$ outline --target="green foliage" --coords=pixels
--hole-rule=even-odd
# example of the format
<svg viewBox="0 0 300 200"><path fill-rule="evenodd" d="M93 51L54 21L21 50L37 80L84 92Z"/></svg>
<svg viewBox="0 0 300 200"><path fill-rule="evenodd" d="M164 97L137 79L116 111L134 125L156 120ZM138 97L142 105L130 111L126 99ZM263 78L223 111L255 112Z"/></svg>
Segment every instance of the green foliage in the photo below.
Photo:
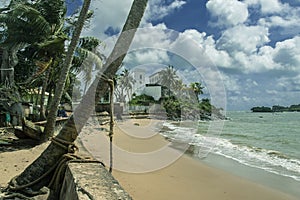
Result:
<svg viewBox="0 0 300 200"><path fill-rule="evenodd" d="M171 119L181 119L181 108L182 104L176 97L172 96L164 99L163 103L163 107L165 108L167 115L168 118Z"/></svg>
<svg viewBox="0 0 300 200"><path fill-rule="evenodd" d="M205 98L207 99L202 99L202 100L199 105L200 110L204 111L206 113L211 114L212 110L212 106L209 99Z"/></svg>
<svg viewBox="0 0 300 200"><path fill-rule="evenodd" d="M57 25L58 24L62 21L66 12L65 1L63 0L42 0L41 2L40 0L37 6L37 7L43 17L51 24Z"/></svg>
<svg viewBox="0 0 300 200"><path fill-rule="evenodd" d="M145 94L141 94L143 95L136 96L128 103L131 105L139 105L148 106L152 103L157 103L153 97Z"/></svg>
<svg viewBox="0 0 300 200"><path fill-rule="evenodd" d="M288 107L281 106L279 105L275 105L271 107L273 108L263 106L261 107L255 107L251 108L251 111L254 112L300 112L300 104L296 105L292 105Z"/></svg>
<svg viewBox="0 0 300 200"><path fill-rule="evenodd" d="M272 112L272 109L269 107L261 106L263 107L255 107L251 108L252 112Z"/></svg>
<svg viewBox="0 0 300 200"><path fill-rule="evenodd" d="M41 41L45 39L51 33L51 29L50 25L44 17L40 13L37 9L30 5L21 3L16 5L6 13L0 15L0 24L6 24L6 38L1 38L3 45L12 45L22 43L28 43L28 44Z"/></svg>
<svg viewBox="0 0 300 200"><path fill-rule="evenodd" d="M168 90L168 94L164 94L170 96L175 92L171 92L174 91L179 82L178 83L179 78L176 72L176 71L173 66L169 65L168 67L161 71L160 72L160 80L159 84L166 87Z"/></svg>
<svg viewBox="0 0 300 200"><path fill-rule="evenodd" d="M128 69L124 69L121 73L116 75L116 79L117 87L115 87L115 94L117 101L121 102L125 102L126 98L126 96L130 99L128 100L132 99L130 97L131 90L132 92L133 85L136 81L132 75L130 73Z"/></svg>

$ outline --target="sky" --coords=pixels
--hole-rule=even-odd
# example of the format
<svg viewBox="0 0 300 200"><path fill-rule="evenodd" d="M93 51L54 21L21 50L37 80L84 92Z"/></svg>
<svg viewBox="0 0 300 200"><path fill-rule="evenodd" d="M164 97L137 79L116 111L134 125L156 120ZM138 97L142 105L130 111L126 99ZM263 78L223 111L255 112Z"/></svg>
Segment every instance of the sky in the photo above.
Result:
<svg viewBox="0 0 300 200"><path fill-rule="evenodd" d="M206 87L204 96L211 96L220 107L226 103L226 110L250 110L250 107L279 105L288 106L294 104L300 104L300 0L170 0L149 0L148 6L130 52L124 63L129 67L138 67L145 68L149 73L156 72L155 64L174 65L180 77L186 82L201 81ZM95 14L93 19L83 32L83 35L96 37L105 42L107 53L110 50L108 46L112 46L126 19L133 0L93 0L91 7ZM80 4L80 0L67 0L70 11ZM218 100L224 102L219 104ZM221 94L220 98L217 94Z"/></svg>

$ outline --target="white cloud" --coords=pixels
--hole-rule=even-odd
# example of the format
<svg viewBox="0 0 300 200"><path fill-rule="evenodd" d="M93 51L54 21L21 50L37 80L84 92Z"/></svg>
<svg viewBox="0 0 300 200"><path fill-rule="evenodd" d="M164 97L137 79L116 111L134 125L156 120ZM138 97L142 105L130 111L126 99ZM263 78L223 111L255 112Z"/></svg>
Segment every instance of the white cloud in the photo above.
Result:
<svg viewBox="0 0 300 200"><path fill-rule="evenodd" d="M217 21L215 25L229 27L227 26L232 26L244 23L247 19L248 17L248 12L247 5L244 3L240 1L236 0L209 0L206 5L207 9L208 9L212 16L217 18Z"/></svg>
<svg viewBox="0 0 300 200"><path fill-rule="evenodd" d="M186 1L181 0L177 0L173 1L169 4L166 4L166 1L156 0L152 0L148 2L148 6L145 13L145 21L148 22L151 20L158 20L163 18L176 10L181 8L185 3L186 5Z"/></svg>
<svg viewBox="0 0 300 200"><path fill-rule="evenodd" d="M276 62L281 64L284 68L284 69L291 70L299 71L300 69L300 37L298 36L295 37L281 42L277 42L273 53L273 60Z"/></svg>
<svg viewBox="0 0 300 200"><path fill-rule="evenodd" d="M289 4L283 4L280 12L271 14L268 14L261 18L257 22L259 25L271 28L282 28L278 30L277 30L279 34L284 35L295 35L299 33L300 29L300 8L298 7L294 7L287 5Z"/></svg>
<svg viewBox="0 0 300 200"><path fill-rule="evenodd" d="M94 14L95 14L91 22L91 26L88 30L84 30L83 33L85 35L93 36L97 37L102 40L107 37L104 32L110 27L111 27L115 30L120 30L124 24L126 20L128 14L133 0L121 0L123 1L115 0L111 0L109 1L92 1L90 8L90 9L94 10Z"/></svg>
<svg viewBox="0 0 300 200"><path fill-rule="evenodd" d="M260 26L253 26L239 25L232 28L228 29L223 33L221 37L217 42L217 47L221 49L225 50L229 52L243 52L247 54L251 54L257 51L257 47L258 48L264 45L270 41L269 37L269 33L267 28Z"/></svg>
<svg viewBox="0 0 300 200"><path fill-rule="evenodd" d="M298 16L295 14L288 14L290 15L282 16L271 16L266 18L262 18L258 21L258 25L259 24L263 26L270 27L282 27L286 28L289 27L294 28L299 26L300 20L299 16Z"/></svg>
<svg viewBox="0 0 300 200"><path fill-rule="evenodd" d="M261 10L262 13L265 14L279 13L283 10L288 6L287 4L283 4L278 0L245 0L245 3L249 5L249 6L258 5L260 6Z"/></svg>
<svg viewBox="0 0 300 200"><path fill-rule="evenodd" d="M280 2L279 0L260 0L261 7L261 11L264 13L277 13L281 11L282 11L283 7L283 6Z"/></svg>
<svg viewBox="0 0 300 200"><path fill-rule="evenodd" d="M242 90L241 85L237 76L227 74L223 73L221 74L223 82L226 88L226 91L232 94L236 94L236 95L240 94L240 92L241 88Z"/></svg>
<svg viewBox="0 0 300 200"><path fill-rule="evenodd" d="M277 95L279 92L275 90L266 90L266 93L272 95Z"/></svg>
<svg viewBox="0 0 300 200"><path fill-rule="evenodd" d="M232 59L231 67L243 71L244 73L248 73L255 72L255 73L264 72L271 70L281 70L282 72L289 73L293 72L295 73L300 71L300 36L295 37L281 42L277 42L274 48L270 46L264 46L256 50L258 51L248 54L243 51L236 51L231 53Z"/></svg>
<svg viewBox="0 0 300 200"><path fill-rule="evenodd" d="M204 42L203 40L203 48L204 48L206 53L215 65L219 67L230 67L232 62L232 58L229 55L227 51L217 49L216 46L216 41L214 40L212 36L208 36Z"/></svg>
<svg viewBox="0 0 300 200"><path fill-rule="evenodd" d="M124 24L132 4L133 0L121 0L123 1L115 0L108 1L93 1L90 8L94 10L95 15L91 23L91 27L87 30L84 31L84 35L94 36L100 38L102 40L108 36L104 33L109 27L116 32L121 30ZM148 26L149 21L161 19L166 16L172 13L176 10L181 8L186 2L182 0L176 0L169 4L164 1L158 0L152 0L148 2L148 3L142 22L141 27Z"/></svg>
<svg viewBox="0 0 300 200"><path fill-rule="evenodd" d="M295 91L300 92L300 74L296 75L298 76L292 77L282 77L278 79L278 85L281 89L283 91Z"/></svg>
<svg viewBox="0 0 300 200"><path fill-rule="evenodd" d="M0 4L0 8L3 7L8 6L10 2L10 0L1 0Z"/></svg>
<svg viewBox="0 0 300 200"><path fill-rule="evenodd" d="M153 64L158 63L156 64L165 63L169 63L169 57L166 51L157 49L142 49L138 50L130 52L129 53L124 61L125 62L131 62L133 61L139 64L143 64L141 65L148 64Z"/></svg>
<svg viewBox="0 0 300 200"><path fill-rule="evenodd" d="M133 57L130 58L140 62L168 62L169 56L166 52L168 51L182 57L193 65L202 68L204 66L213 66L214 64L218 67L233 69L247 74L265 72L271 70L284 70L288 73L300 71L300 37L297 37L279 42L273 47L265 45L269 41L268 34L268 29L260 26L252 26L248 27L243 25L231 28L224 32L223 36L216 42L212 36L208 36L204 33L193 29L186 30L180 33L170 30L163 24L155 26L151 24L147 24L147 28L140 29L137 34L131 49L140 48L153 48L154 50L148 51L141 51ZM165 51L154 51L160 49Z"/></svg>

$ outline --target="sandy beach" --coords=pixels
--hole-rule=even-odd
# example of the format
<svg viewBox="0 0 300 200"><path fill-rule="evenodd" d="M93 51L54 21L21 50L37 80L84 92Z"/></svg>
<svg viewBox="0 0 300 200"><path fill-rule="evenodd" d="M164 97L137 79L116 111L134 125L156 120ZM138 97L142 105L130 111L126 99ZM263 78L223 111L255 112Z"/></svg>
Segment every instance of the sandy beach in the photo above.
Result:
<svg viewBox="0 0 300 200"><path fill-rule="evenodd" d="M251 200L255 199L290 200L298 198L250 181L206 165L200 161L196 160L185 154L175 153L180 151L175 150L169 142L158 133L159 129L159 121L146 119L135 119L116 123L114 136L113 155L114 166L113 175L130 195L135 199L151 200L156 199L205 199L216 200L225 199L236 200L247 199ZM81 139L84 145L93 155L97 159L104 161L108 165L109 145L107 132L98 128L93 128L100 131L91 131L91 126L89 129L85 129L81 135ZM179 155L178 159L172 160ZM146 157L146 160L140 157ZM164 154L162 156L157 154Z"/></svg>
<svg viewBox="0 0 300 200"><path fill-rule="evenodd" d="M172 144L158 133L161 122L156 120L142 119L136 119L116 123L115 127L113 147L113 175L119 182L124 189L135 199L151 200L156 199L202 199L219 200L223 199L234 200L248 199L279 200L296 200L297 198L281 192L230 174L206 165L175 149L173 144ZM1 172L0 184L3 188L11 178L19 174L33 161L38 157L43 150L47 147L48 143L27 148L2 151L0 153L0 174ZM105 162L107 167L109 166L109 142L107 127L103 127L93 123L89 123L83 130L80 136L80 140L87 150L97 159ZM185 147L178 145L179 149Z"/></svg>

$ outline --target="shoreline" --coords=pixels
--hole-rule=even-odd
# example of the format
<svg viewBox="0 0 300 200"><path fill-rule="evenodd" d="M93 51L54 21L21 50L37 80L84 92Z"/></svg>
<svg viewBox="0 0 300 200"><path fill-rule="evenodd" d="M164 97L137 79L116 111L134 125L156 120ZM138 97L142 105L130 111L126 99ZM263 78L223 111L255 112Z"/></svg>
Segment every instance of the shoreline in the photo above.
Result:
<svg viewBox="0 0 300 200"><path fill-rule="evenodd" d="M280 191L284 193L289 194L298 198L300 197L300 193L299 189L300 185L300 182L295 180L290 177L286 177L281 175L272 173L255 167L244 165L234 160L215 154L209 154L211 155L199 161L209 166L219 169L223 171L245 179L250 181L256 183L263 185L272 189Z"/></svg>
<svg viewBox="0 0 300 200"><path fill-rule="evenodd" d="M206 163L189 155L182 154L176 159L173 162L151 171L146 165L151 165L151 167L158 167L150 163L154 160L132 160L136 157L125 156L118 151L113 150L114 160L114 164L113 175L119 182L122 187L135 199L184 199L197 199L201 198L208 199L230 199L234 200L247 199L253 199L296 200L296 197L273 188L268 187L252 180L234 174ZM157 125L161 121L146 119L130 119L125 122L118 122L115 128L114 143L116 149L135 154L141 154L148 156L147 152L156 152L162 149L166 146L171 151L178 151L173 148L166 139L155 130ZM109 147L107 135L103 130L94 134L91 130L91 126L88 130L83 130L86 134L81 134L81 139L84 146L95 158L108 163ZM159 158L162 163L170 158ZM138 172L134 174L134 169ZM144 170L144 174L140 169Z"/></svg>
<svg viewBox="0 0 300 200"><path fill-rule="evenodd" d="M162 121L158 120L144 119L135 119L116 123L114 137L113 166L114 168L112 174L124 189L135 199L175 199L210 199L214 200L225 199L237 200L244 199L297 200L297 195L293 196L278 189L265 186L254 180L250 180L246 177L231 173L227 170L210 163L214 158L209 157L209 160L200 160L187 153L181 153L178 149L186 147L179 144L172 144L163 136L158 131ZM18 175L42 153L49 143L42 143L44 144L32 147L0 151L0 169L1 175L0 186L4 187L14 176ZM109 168L109 140L107 134L108 126L99 126L97 121L89 121L82 131L77 141L80 147L80 154L84 153L106 163L106 167ZM154 157L150 160L141 158L134 160L135 157L126 156L115 150L121 150L131 154L142 154L142 157L147 157L151 151L155 153L162 149L166 149L167 155L158 158ZM250 175L261 176L255 172L251 172ZM176 159L167 158L170 154L170 157L177 155ZM217 157L217 161L224 163ZM234 165L228 168L235 167ZM247 173L242 171L242 174Z"/></svg>

